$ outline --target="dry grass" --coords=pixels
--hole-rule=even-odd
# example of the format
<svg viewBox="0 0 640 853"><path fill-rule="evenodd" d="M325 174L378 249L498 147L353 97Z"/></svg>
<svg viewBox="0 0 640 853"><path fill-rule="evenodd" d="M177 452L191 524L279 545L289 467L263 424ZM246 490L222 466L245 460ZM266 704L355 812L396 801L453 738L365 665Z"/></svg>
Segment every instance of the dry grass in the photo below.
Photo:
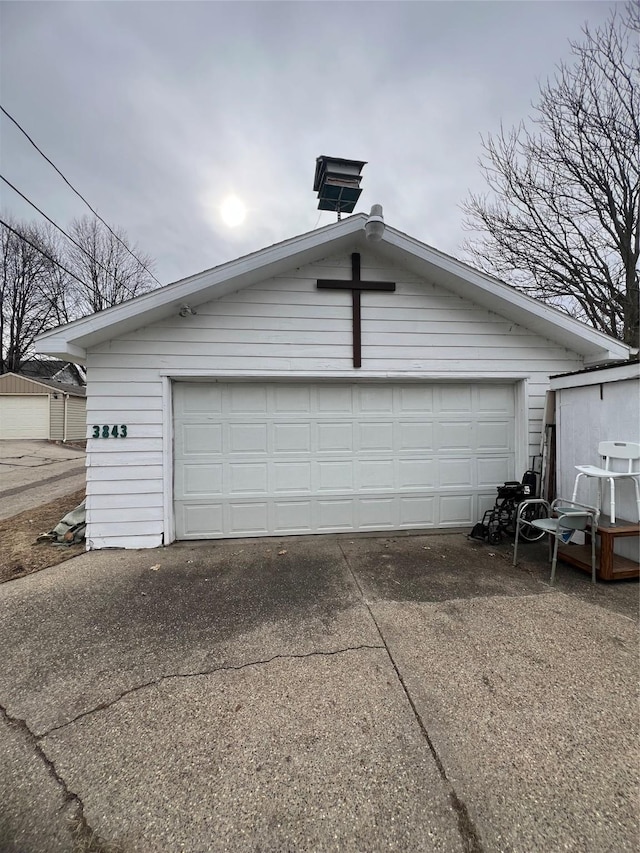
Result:
<svg viewBox="0 0 640 853"><path fill-rule="evenodd" d="M58 546L49 542L37 543L36 538L56 526L63 516L81 503L85 496L84 488L64 497L38 507L27 510L15 516L0 521L0 582L12 580L57 564L85 552L84 542L70 547Z"/></svg>

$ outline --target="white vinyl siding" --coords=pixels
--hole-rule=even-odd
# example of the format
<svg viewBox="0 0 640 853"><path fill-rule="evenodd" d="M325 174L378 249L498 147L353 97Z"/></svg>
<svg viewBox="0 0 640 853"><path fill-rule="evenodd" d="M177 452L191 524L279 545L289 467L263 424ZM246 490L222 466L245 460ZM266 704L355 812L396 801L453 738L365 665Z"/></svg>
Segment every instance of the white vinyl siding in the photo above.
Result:
<svg viewBox="0 0 640 853"><path fill-rule="evenodd" d="M377 379L477 383L526 381L525 411L516 410L516 417L526 420L528 447L519 447L516 476L520 476L529 456L539 452L540 426L549 375L581 369L581 357L518 325L390 264L380 263L369 249L362 251L362 278L396 282L396 293L367 292L362 295L362 369L352 369L351 296L346 292L316 289L317 278L350 278L350 254L339 255L196 307L197 314L180 317L176 306L175 316L92 348L88 354L88 423L125 423L131 425L128 438L122 441L88 440L88 534L93 547L117 546L138 547L162 543L166 526L161 503L164 488L171 488L171 474L162 470L164 456L162 396L163 376L227 379L240 378L305 378L310 382L340 377L361 381ZM133 493L126 484L142 478L144 491ZM101 501L92 484L100 482ZM110 487L111 503L104 504Z"/></svg>
<svg viewBox="0 0 640 853"><path fill-rule="evenodd" d="M2 394L0 398L0 439L49 439L50 431L50 416L49 395L45 394L41 395L27 394L8 395Z"/></svg>
<svg viewBox="0 0 640 853"><path fill-rule="evenodd" d="M603 384L588 384L599 372L584 377L585 386L555 390L556 414L558 493L564 497L571 497L577 472L575 466L589 464L598 466L604 463L597 453L599 442L618 440L640 442L640 379L629 378L619 381L608 381L606 371L602 371ZM638 522L638 512L633 484L630 480L618 480L615 487L616 517L632 522ZM581 478L577 500L594 505L598 504L598 481L594 478ZM615 552L635 561L640 559L639 543L636 538L617 538L614 543ZM609 487L605 484L603 512L609 513ZM618 470L626 470L626 463L618 463Z"/></svg>

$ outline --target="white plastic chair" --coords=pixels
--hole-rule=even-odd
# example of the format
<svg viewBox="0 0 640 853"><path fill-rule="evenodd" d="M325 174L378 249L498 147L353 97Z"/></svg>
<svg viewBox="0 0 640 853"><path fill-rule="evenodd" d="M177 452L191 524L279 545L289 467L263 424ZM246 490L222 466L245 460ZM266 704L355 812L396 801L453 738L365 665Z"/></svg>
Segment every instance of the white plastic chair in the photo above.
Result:
<svg viewBox="0 0 640 853"><path fill-rule="evenodd" d="M591 528L591 557L592 583L596 583L596 533L600 512L597 508L560 498L550 503L542 499L532 499L523 501L518 508L514 549L513 566L517 564L518 541L523 528L541 531L554 539L553 549L549 551L552 556L550 584L554 583L556 571L558 548L560 542L567 543L571 538L576 530L584 531L589 524ZM535 517L531 510L533 506L548 517Z"/></svg>
<svg viewBox="0 0 640 853"><path fill-rule="evenodd" d="M598 447L598 452L605 460L605 468L589 465L583 465L575 466L578 473L575 480L572 501L576 500L579 482L582 477L596 478L598 482L599 503L602 508L603 490L603 481L608 480L610 488L610 512L611 526L615 525L615 480L629 479L634 482L638 519L640 523L640 471L633 471L633 463L640 458L640 443L621 441L602 441ZM616 460L624 460L627 464L627 471L619 471L611 470Z"/></svg>

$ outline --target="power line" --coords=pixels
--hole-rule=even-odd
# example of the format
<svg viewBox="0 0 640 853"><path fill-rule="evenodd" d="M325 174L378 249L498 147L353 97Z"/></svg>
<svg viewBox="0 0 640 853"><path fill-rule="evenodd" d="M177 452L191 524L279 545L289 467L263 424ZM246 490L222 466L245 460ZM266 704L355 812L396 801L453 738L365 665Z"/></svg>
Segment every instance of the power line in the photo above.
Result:
<svg viewBox="0 0 640 853"><path fill-rule="evenodd" d="M52 225L59 231L72 243L78 248L94 263L101 268L113 279L117 286L121 287L133 298L137 295L123 282L119 282L110 270L89 252L74 238L45 213L41 209L6 178L0 174L0 179L13 190L25 201L39 213Z"/></svg>
<svg viewBox="0 0 640 853"><path fill-rule="evenodd" d="M60 268L86 288L90 288L86 283L40 247L27 238L26 236L18 231L2 219L0 219L0 224L6 228L23 241L29 245L54 264Z"/></svg>
<svg viewBox="0 0 640 853"><path fill-rule="evenodd" d="M155 276L147 267L115 232L82 195L71 183L62 172L41 149L18 122L5 108L0 105L0 110L21 132L38 152L51 166L59 175L70 188L105 226L109 231L124 247L147 272L159 286L162 286L160 282Z"/></svg>

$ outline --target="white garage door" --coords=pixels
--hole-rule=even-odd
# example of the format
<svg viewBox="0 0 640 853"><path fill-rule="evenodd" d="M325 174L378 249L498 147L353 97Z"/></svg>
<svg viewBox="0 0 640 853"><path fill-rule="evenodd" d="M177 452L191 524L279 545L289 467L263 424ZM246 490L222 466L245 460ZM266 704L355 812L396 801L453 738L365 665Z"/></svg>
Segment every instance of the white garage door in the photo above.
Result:
<svg viewBox="0 0 640 853"><path fill-rule="evenodd" d="M327 384L227 383L179 383L174 385L176 536L186 539L460 526L474 524L485 505L493 505L496 485L514 477L514 390L512 385Z"/></svg>
<svg viewBox="0 0 640 853"><path fill-rule="evenodd" d="M49 395L25 395L0 395L0 439L49 439Z"/></svg>

